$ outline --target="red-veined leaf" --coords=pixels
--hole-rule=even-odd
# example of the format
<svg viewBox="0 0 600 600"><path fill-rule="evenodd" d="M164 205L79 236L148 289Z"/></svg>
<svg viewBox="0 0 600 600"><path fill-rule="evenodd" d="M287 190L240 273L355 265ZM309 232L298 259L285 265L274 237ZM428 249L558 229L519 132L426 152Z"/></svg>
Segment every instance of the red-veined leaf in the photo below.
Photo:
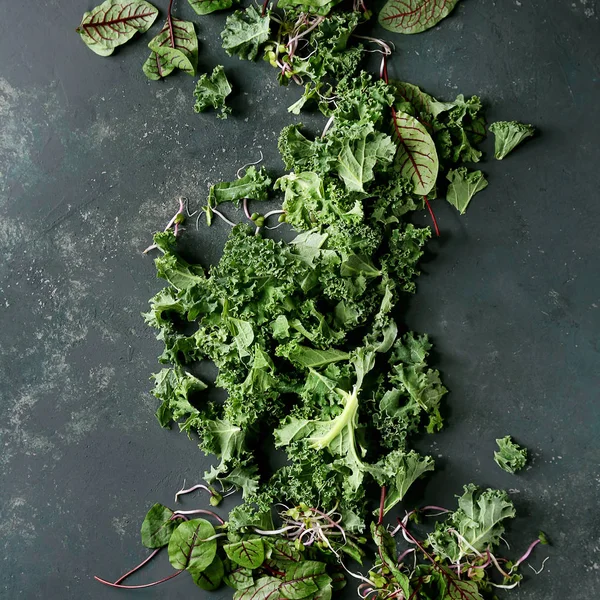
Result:
<svg viewBox="0 0 600 600"><path fill-rule="evenodd" d="M113 53L114 48L127 42L138 32L143 33L147 31L155 20L159 11L151 4L142 0L106 0L105 2L88 12L84 13L81 23L77 30L83 40L91 50L102 56L107 56Z"/></svg>
<svg viewBox="0 0 600 600"><path fill-rule="evenodd" d="M431 137L425 128L418 120L404 112L396 111L392 106L393 136L399 146L395 160L398 169L403 176L414 184L414 193L421 195L427 195L434 186L438 175L439 161L435 145Z"/></svg>
<svg viewBox="0 0 600 600"><path fill-rule="evenodd" d="M193 23L172 17L166 21L164 26L157 36L152 39L148 45L152 53L143 68L145 74L151 79L159 79L171 73L175 67L191 75L195 75L198 57L198 42Z"/></svg>
<svg viewBox="0 0 600 600"><path fill-rule="evenodd" d="M217 549L217 539L207 539L215 536L215 530L209 522L203 519L194 519L180 524L171 536L168 546L169 561L175 569L188 569L192 572L200 572L207 568L214 560Z"/></svg>
<svg viewBox="0 0 600 600"><path fill-rule="evenodd" d="M223 549L227 555L232 561L241 566L246 568L255 569L261 566L265 559L265 547L262 539L256 538L228 544L224 545Z"/></svg>
<svg viewBox="0 0 600 600"><path fill-rule="evenodd" d="M394 32L406 34L412 34L424 31L434 26L451 12L459 0L389 0L380 11L379 22L385 29Z"/></svg>

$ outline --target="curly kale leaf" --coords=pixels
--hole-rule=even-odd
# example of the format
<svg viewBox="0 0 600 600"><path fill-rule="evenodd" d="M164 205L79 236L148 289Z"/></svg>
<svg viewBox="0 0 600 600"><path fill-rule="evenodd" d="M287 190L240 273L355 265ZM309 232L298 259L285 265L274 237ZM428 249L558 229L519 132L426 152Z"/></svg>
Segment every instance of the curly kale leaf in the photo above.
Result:
<svg viewBox="0 0 600 600"><path fill-rule="evenodd" d="M194 92L195 100L194 111L197 113L203 112L211 107L216 110L220 110L219 118L227 118L227 114L231 113L231 108L226 106L225 101L227 96L233 91L225 73L223 66L219 65L214 68L212 75L203 74L197 82Z"/></svg>
<svg viewBox="0 0 600 600"><path fill-rule="evenodd" d="M498 465L499 467L508 472L513 474L520 470L526 465L527 459L527 449L521 447L512 440L511 436L507 436L500 439L495 439L500 451L494 452L494 460Z"/></svg>
<svg viewBox="0 0 600 600"><path fill-rule="evenodd" d="M225 29L221 32L222 44L228 55L238 55L240 59L253 60L257 58L261 46L269 39L270 29L270 18L268 13L264 16L252 5L244 10L239 10L228 16L226 20Z"/></svg>
<svg viewBox="0 0 600 600"><path fill-rule="evenodd" d="M495 135L495 158L501 160L521 143L529 137L533 136L535 132L535 128L531 125L521 123L514 121L509 122L505 121L500 121L491 124L488 129Z"/></svg>
<svg viewBox="0 0 600 600"><path fill-rule="evenodd" d="M514 506L504 491L488 489L484 491L472 484L464 487L464 493L458 500L458 509L443 521L436 523L435 531L427 537L427 544L442 558L455 563L476 552L484 552L487 548L491 551L499 543L504 530L504 520L515 516Z"/></svg>

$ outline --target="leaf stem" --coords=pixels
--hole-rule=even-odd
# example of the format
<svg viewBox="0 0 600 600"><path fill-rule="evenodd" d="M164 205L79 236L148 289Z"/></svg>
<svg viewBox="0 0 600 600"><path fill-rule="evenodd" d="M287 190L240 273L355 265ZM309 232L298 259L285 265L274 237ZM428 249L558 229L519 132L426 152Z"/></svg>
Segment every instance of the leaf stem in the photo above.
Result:
<svg viewBox="0 0 600 600"><path fill-rule="evenodd" d="M147 584L138 585L132 586L113 583L98 577L99 576L94 576L94 579L107 586L122 589L140 589L152 587L158 585L167 581L181 574L185 570L180 570L160 580Z"/></svg>
<svg viewBox="0 0 600 600"><path fill-rule="evenodd" d="M162 548L157 548L143 561L138 565L128 572L123 575L117 580L113 584L118 585L128 577L148 563Z"/></svg>

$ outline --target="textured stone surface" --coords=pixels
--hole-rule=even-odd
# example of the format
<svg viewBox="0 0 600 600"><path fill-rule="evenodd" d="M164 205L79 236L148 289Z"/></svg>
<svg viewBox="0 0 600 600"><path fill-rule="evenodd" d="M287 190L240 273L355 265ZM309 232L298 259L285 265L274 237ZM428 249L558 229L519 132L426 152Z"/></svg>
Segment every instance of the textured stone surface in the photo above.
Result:
<svg viewBox="0 0 600 600"><path fill-rule="evenodd" d="M92 54L73 31L90 2L4 3L2 14L0 100L0 306L2 318L0 416L0 490L1 598L98 599L123 597L91 580L94 574L113 579L146 555L137 538L141 519L153 501L169 502L184 480L197 481L208 462L186 437L160 429L153 418L155 404L148 392L159 346L138 315L159 286L151 260L139 253L174 211L177 196L187 196L192 206L202 201L208 184L233 177L238 167L264 153L267 167L281 169L276 149L277 131L292 120L284 108L298 96L298 90L280 88L268 64L251 65L227 58L218 43L224 16L197 17L202 71L223 62L236 88L233 117L222 123L212 114L196 115L191 111L194 80L182 74L159 83L148 82L140 71L149 37L129 43L107 59ZM406 320L410 328L431 333L449 395L447 431L419 443L438 457L439 469L424 489L427 501L444 505L468 481L511 489L519 515L510 532L514 552L524 548L542 527L556 544L533 555L535 567L549 554L545 572L537 577L526 568L527 583L511 598L588 600L600 596L600 521L596 507L600 484L598 444L599 298L597 247L598 228L600 8L594 0L477 1L460 3L453 16L432 31L413 37L386 36L397 44L390 75L417 83L440 98L479 93L489 105L488 119L515 119L536 124L542 133L503 161L484 164L491 186L475 199L464 218L442 202L434 202L443 237L432 242L417 295L408 302ZM493 464L494 438L510 434L530 449L532 460L523 475L508 476ZM188 231L188 251L205 265L218 258L226 231L219 223L210 230ZM190 578L181 577L163 587L137 593L135 598L231 597L227 588L212 595L196 589ZM171 571L164 556L134 581L145 582ZM181 0L175 13L193 19L192 10Z"/></svg>

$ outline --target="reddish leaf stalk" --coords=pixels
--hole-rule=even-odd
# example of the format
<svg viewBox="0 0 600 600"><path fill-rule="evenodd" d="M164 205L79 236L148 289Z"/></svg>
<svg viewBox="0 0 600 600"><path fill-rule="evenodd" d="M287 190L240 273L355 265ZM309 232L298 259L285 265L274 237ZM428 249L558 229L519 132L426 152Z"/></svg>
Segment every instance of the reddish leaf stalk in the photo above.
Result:
<svg viewBox="0 0 600 600"><path fill-rule="evenodd" d="M382 485L381 492L380 503L379 512L378 525L381 525L383 521L384 513L384 507L386 495L386 487Z"/></svg>
<svg viewBox="0 0 600 600"><path fill-rule="evenodd" d="M140 589L152 587L158 585L167 581L181 574L185 570L180 570L160 580L146 584L130 586L131 585L124 585L113 583L98 577L99 576L94 576L94 579L107 586L122 589Z"/></svg>
<svg viewBox="0 0 600 600"><path fill-rule="evenodd" d="M162 548L157 548L142 562L131 570L123 575L117 580L113 584L118 585L128 577L147 564Z"/></svg>
<svg viewBox="0 0 600 600"><path fill-rule="evenodd" d="M175 48L175 41L173 27L171 11L172 10L173 0L170 0L169 3L167 13L167 24L169 32L169 37L172 48Z"/></svg>

